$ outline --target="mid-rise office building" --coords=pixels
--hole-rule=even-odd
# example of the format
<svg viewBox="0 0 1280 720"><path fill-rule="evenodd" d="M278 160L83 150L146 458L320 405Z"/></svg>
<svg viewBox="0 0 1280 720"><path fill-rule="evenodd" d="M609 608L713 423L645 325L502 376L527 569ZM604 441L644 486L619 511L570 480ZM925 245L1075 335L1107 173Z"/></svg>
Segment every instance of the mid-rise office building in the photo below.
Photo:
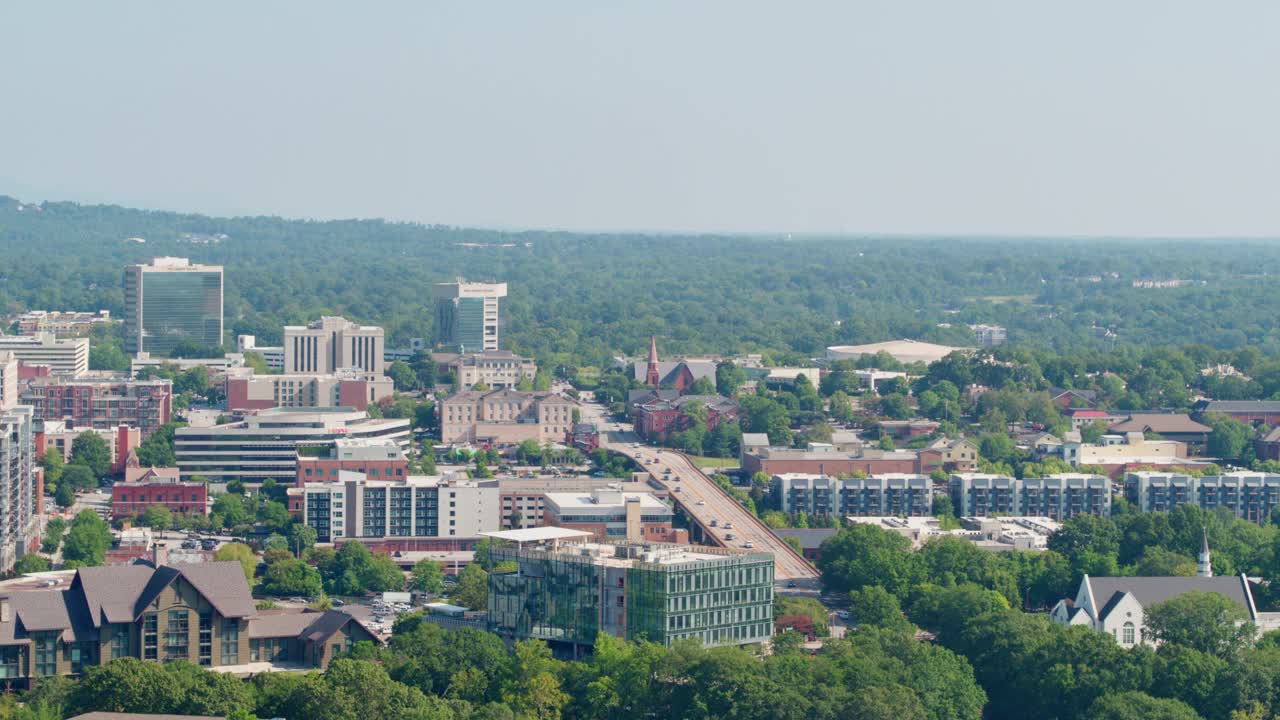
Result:
<svg viewBox="0 0 1280 720"><path fill-rule="evenodd" d="M578 406L574 401L550 392L524 392L509 389L488 391L462 391L440 402L441 439L443 443L515 444L527 440L534 440L540 443L566 441L575 421L574 414Z"/></svg>
<svg viewBox="0 0 1280 720"><path fill-rule="evenodd" d="M236 346L238 352L242 354L251 352L261 356L266 366L269 371L280 372L284 370L284 351L283 346L261 346L257 344L257 338L253 335L238 335Z"/></svg>
<svg viewBox="0 0 1280 720"><path fill-rule="evenodd" d="M35 407L35 419L46 422L62 421L68 430L90 429L113 430L124 424L138 429L144 439L163 425L171 421L172 384L168 379L145 380L94 380L51 377L33 379L21 396L23 403Z"/></svg>
<svg viewBox="0 0 1280 720"><path fill-rule="evenodd" d="M352 408L366 411L370 405L393 395L393 383L390 378L379 375L369 375L358 369L344 369L328 374L303 374L257 375L249 371L226 379L226 410L239 412L272 408Z"/></svg>
<svg viewBox="0 0 1280 720"><path fill-rule="evenodd" d="M631 538L646 542L688 543L688 530L672 527L674 515L671 507L648 492L625 492L619 486L593 489L589 492L555 492L545 494L546 510L544 521L546 526L562 527L590 532L599 540L615 540Z"/></svg>
<svg viewBox="0 0 1280 720"><path fill-rule="evenodd" d="M584 534L561 528L539 528L492 533L493 537L514 542L492 549L493 562L514 561L517 570L489 574L488 619L491 631L515 639L538 639L565 647L593 645L599 632L628 640L644 639L667 646L680 639L693 639L707 646L740 645L765 642L773 633L773 556L768 553L747 553L728 549L682 545L582 542Z"/></svg>
<svg viewBox="0 0 1280 720"><path fill-rule="evenodd" d="M313 409L301 411L278 408L261 411L240 421L209 427L183 427L175 432L175 448L178 464L184 480L198 475L218 484L235 479L252 484L270 478L283 485L293 485L297 476L299 452L325 452L336 440L346 438L388 438L407 448L410 438L410 419L372 419L367 413L346 408Z"/></svg>
<svg viewBox="0 0 1280 720"><path fill-rule="evenodd" d="M516 355L508 351L494 350L476 353L468 353L460 355L448 365L449 370L453 373L458 389L469 390L475 385L482 384L492 389L515 389L522 379L532 380L537 372L537 365L531 360Z"/></svg>
<svg viewBox="0 0 1280 720"><path fill-rule="evenodd" d="M926 475L899 473L888 473L862 478L843 479L820 475L785 473L772 477L772 491L779 509L787 513L805 513L810 516L905 516L929 516L932 512L932 479Z"/></svg>
<svg viewBox="0 0 1280 720"><path fill-rule="evenodd" d="M459 279L451 283L437 283L434 287L434 295L436 302L436 331L438 343L461 352L495 351L500 348L501 311L500 300L507 295L507 283L474 283Z"/></svg>
<svg viewBox="0 0 1280 720"><path fill-rule="evenodd" d="M283 332L284 374L330 375L341 370L357 370L361 375L380 378L384 375L384 331L382 327L357 325L341 317L326 316L306 326L285 326Z"/></svg>
<svg viewBox="0 0 1280 720"><path fill-rule="evenodd" d="M302 522L316 531L318 542L340 542L347 539L475 538L499 528L499 488L497 480L444 479L439 477L411 476L398 480L372 480L359 473L340 471L337 480L314 481L289 489L289 505Z"/></svg>
<svg viewBox="0 0 1280 720"><path fill-rule="evenodd" d="M217 347L223 344L223 268L219 266L193 264L186 258L163 257L153 259L152 263L126 266L124 273L124 349L126 353L148 352L155 356L168 356L180 343L187 342L206 347Z"/></svg>
<svg viewBox="0 0 1280 720"><path fill-rule="evenodd" d="M949 489L954 511L958 517L987 517L996 515L1019 516L1027 514L1021 511L1021 498L1020 485L1015 478L1001 475L977 473L959 473L950 476Z"/></svg>
<svg viewBox="0 0 1280 720"><path fill-rule="evenodd" d="M49 367L52 375L78 377L88 371L90 346L88 338L60 338L52 333L42 332L31 335L22 335L14 336L0 335L0 352L10 352L24 365L30 366L41 365Z"/></svg>

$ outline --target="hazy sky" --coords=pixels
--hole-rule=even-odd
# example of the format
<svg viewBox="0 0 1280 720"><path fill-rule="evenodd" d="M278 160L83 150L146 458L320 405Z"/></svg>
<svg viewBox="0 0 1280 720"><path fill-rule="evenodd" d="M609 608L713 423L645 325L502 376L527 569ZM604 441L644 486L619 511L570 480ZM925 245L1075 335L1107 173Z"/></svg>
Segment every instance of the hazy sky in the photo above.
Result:
<svg viewBox="0 0 1280 720"><path fill-rule="evenodd" d="M0 193L226 214L270 214L321 218L362 216L496 227L818 232L1199 235L1280 235L1280 1L1139 0L810 2L549 0L506 2L15 2L0 4Z"/></svg>

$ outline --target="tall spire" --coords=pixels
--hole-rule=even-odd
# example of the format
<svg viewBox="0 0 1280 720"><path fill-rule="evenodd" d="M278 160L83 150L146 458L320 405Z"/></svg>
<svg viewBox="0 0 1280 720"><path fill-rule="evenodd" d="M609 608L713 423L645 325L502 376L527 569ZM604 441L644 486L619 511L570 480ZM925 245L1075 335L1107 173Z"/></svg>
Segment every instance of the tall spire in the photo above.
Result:
<svg viewBox="0 0 1280 720"><path fill-rule="evenodd" d="M648 386L656 388L660 385L660 377L658 367L658 356L656 342L656 336L651 336L651 343L649 352L645 383Z"/></svg>
<svg viewBox="0 0 1280 720"><path fill-rule="evenodd" d="M1213 577L1209 544L1207 538L1207 529L1202 529L1203 536L1202 547L1199 557L1197 576L1202 577Z"/></svg>

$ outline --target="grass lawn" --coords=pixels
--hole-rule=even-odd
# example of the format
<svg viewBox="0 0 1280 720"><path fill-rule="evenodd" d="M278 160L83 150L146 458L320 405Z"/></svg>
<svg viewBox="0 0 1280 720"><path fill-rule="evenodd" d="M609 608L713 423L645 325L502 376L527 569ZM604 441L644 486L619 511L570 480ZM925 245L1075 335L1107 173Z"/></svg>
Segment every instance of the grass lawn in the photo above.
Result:
<svg viewBox="0 0 1280 720"><path fill-rule="evenodd" d="M695 466L701 469L736 467L739 465L738 460L734 458L720 458L696 456L689 456L689 459L693 462Z"/></svg>

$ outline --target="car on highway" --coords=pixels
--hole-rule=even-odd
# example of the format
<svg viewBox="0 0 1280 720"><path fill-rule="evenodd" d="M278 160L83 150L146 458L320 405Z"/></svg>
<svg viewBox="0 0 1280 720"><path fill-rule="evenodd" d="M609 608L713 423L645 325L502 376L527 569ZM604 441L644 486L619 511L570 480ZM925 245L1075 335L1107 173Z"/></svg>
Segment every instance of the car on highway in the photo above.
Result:
<svg viewBox="0 0 1280 720"><path fill-rule="evenodd" d="M790 589L793 589L798 587L797 583L793 580L791 580L787 582L786 587Z"/></svg>
<svg viewBox="0 0 1280 720"><path fill-rule="evenodd" d="M742 547L746 549L752 549L754 546L752 542L751 541L747 541L743 543Z"/></svg>
<svg viewBox="0 0 1280 720"><path fill-rule="evenodd" d="M734 539L734 535L731 533L727 533L725 536L725 541L731 541Z"/></svg>
<svg viewBox="0 0 1280 720"><path fill-rule="evenodd" d="M711 519L709 523L711 527L717 527L718 525L718 519Z"/></svg>
<svg viewBox="0 0 1280 720"><path fill-rule="evenodd" d="M731 522L725 522L724 526L722 526L726 529L732 529L733 526Z"/></svg>
<svg viewBox="0 0 1280 720"><path fill-rule="evenodd" d="M696 505L703 506L706 504L704 500L698 500Z"/></svg>

